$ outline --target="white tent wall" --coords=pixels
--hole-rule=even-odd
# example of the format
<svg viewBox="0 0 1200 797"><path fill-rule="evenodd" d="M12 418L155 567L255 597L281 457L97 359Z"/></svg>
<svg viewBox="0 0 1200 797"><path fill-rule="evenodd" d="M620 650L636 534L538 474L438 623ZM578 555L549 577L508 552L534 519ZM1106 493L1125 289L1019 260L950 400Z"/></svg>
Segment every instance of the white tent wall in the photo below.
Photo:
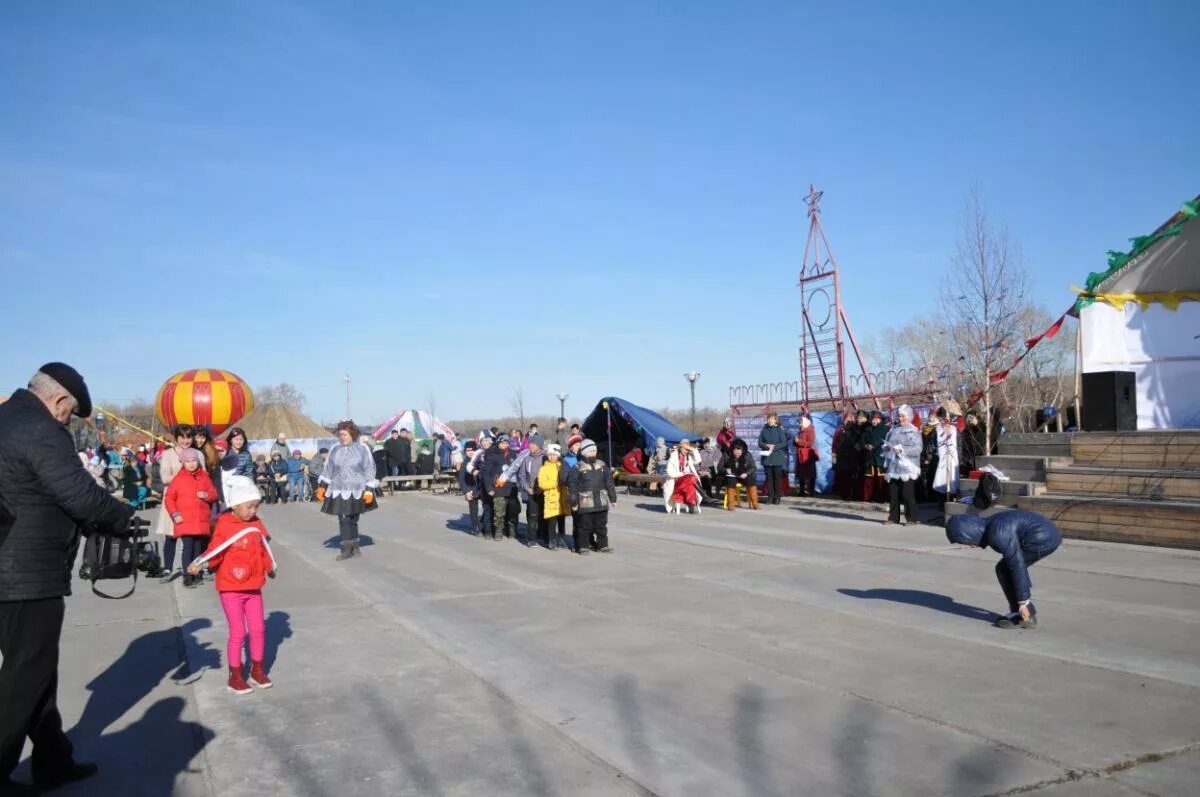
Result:
<svg viewBox="0 0 1200 797"><path fill-rule="evenodd" d="M1183 302L1176 311L1169 310L1159 304L1153 304L1144 310L1136 303L1126 303L1122 311L1102 302L1096 302L1081 310L1083 372L1132 371L1136 374L1138 429L1200 428L1200 302Z"/></svg>

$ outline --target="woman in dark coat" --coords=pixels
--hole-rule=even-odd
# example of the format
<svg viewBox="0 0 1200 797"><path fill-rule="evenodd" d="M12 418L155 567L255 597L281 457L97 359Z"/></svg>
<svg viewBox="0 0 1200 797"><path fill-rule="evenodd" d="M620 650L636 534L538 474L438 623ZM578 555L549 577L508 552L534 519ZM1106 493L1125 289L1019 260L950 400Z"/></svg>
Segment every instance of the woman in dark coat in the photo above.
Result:
<svg viewBox="0 0 1200 797"><path fill-rule="evenodd" d="M743 486L747 491L749 509L759 509L757 486L757 469L752 457L748 453L745 441L736 437L731 443L730 452L723 457L719 467L719 472L722 477L726 498L726 509L733 512L738 502L738 485Z"/></svg>
<svg viewBox="0 0 1200 797"><path fill-rule="evenodd" d="M770 504L780 504L783 493L786 488L786 475L788 460L788 441L786 433L780 425L778 414L770 413L767 418L766 424L760 432L758 443L763 459L765 474L764 487Z"/></svg>
<svg viewBox="0 0 1200 797"><path fill-rule="evenodd" d="M883 447L889 427L883 420L883 413L876 409L871 414L870 422L863 432L861 440L863 473L863 500L867 502L881 502L886 499L884 451Z"/></svg>
<svg viewBox="0 0 1200 797"><path fill-rule="evenodd" d="M859 454L856 448L859 434L854 414L849 411L845 413L843 426L836 431L832 442L834 473L834 493L844 501L853 501L856 485L855 475L857 471Z"/></svg>
<svg viewBox="0 0 1200 797"><path fill-rule="evenodd" d="M933 483L937 470L939 460L937 435L940 422L940 415L944 415L945 410L939 408L936 415L931 412L921 429L922 442L921 457L921 476L922 500L935 502L944 503L944 495L933 490Z"/></svg>

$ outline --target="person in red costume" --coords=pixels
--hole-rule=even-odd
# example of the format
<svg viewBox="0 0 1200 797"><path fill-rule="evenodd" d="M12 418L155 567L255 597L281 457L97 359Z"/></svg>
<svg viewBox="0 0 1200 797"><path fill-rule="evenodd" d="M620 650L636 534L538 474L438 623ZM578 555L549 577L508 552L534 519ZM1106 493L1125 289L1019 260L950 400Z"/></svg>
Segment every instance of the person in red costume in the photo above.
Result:
<svg viewBox="0 0 1200 797"><path fill-rule="evenodd" d="M641 449L635 446L622 459L622 467L627 473L638 474L643 472L644 455Z"/></svg>
<svg viewBox="0 0 1200 797"><path fill-rule="evenodd" d="M815 429L807 416L800 416L800 428L793 441L796 449L796 473L800 496L815 496L816 464L819 459L819 454L816 447Z"/></svg>
<svg viewBox="0 0 1200 797"><path fill-rule="evenodd" d="M732 451L733 444L736 436L734 432L734 426L732 418L725 418L722 430L717 434L717 444L723 455L729 455Z"/></svg>
<svg viewBox="0 0 1200 797"><path fill-rule="evenodd" d="M684 439L669 453L667 474L673 483L672 492L668 500L668 513L673 512L677 514L683 512L685 507L694 514L700 514L700 500L699 493L700 479L698 474L699 456L688 440Z"/></svg>

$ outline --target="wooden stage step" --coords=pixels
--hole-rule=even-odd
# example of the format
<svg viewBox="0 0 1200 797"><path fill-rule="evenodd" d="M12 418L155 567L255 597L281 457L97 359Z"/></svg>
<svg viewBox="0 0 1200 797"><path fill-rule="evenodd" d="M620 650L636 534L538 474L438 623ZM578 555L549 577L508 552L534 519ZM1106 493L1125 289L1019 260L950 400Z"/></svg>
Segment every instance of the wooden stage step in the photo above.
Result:
<svg viewBox="0 0 1200 797"><path fill-rule="evenodd" d="M1018 507L1039 512L1053 520L1065 537L1200 549L1200 501L1158 501L1107 496L1047 493L1043 495L1018 498Z"/></svg>
<svg viewBox="0 0 1200 797"><path fill-rule="evenodd" d="M1053 457L1071 457L1071 441L1076 433L1008 433L1000 436L998 442L999 454L1006 455Z"/></svg>
<svg viewBox="0 0 1200 797"><path fill-rule="evenodd" d="M1142 498L1150 500L1189 500L1200 501L1200 470L1118 468L1074 465L1069 467L1056 467L1047 472L1046 486L1048 492L1081 495L1105 495L1128 498Z"/></svg>
<svg viewBox="0 0 1200 797"><path fill-rule="evenodd" d="M1200 430L1178 430L1172 431L1119 432L1115 433L1081 433L1074 435L1071 441L1071 454L1075 465L1088 465L1142 469L1153 468L1190 469L1200 470Z"/></svg>

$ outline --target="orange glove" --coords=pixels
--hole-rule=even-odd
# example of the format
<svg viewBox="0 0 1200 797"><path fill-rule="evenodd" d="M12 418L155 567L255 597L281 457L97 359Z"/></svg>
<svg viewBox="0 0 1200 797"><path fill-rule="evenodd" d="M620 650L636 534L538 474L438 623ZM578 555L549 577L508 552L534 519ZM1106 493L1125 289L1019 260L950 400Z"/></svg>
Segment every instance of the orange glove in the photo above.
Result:
<svg viewBox="0 0 1200 797"><path fill-rule="evenodd" d="M498 488L503 488L506 484L507 481L505 477L501 476L494 480L494 486Z"/></svg>
<svg viewBox="0 0 1200 797"><path fill-rule="evenodd" d="M317 501L323 502L325 500L326 490L325 486L319 486L316 491L315 495Z"/></svg>
<svg viewBox="0 0 1200 797"><path fill-rule="evenodd" d="M365 504L370 505L374 502L374 495L372 491L366 490L363 494L363 499Z"/></svg>

